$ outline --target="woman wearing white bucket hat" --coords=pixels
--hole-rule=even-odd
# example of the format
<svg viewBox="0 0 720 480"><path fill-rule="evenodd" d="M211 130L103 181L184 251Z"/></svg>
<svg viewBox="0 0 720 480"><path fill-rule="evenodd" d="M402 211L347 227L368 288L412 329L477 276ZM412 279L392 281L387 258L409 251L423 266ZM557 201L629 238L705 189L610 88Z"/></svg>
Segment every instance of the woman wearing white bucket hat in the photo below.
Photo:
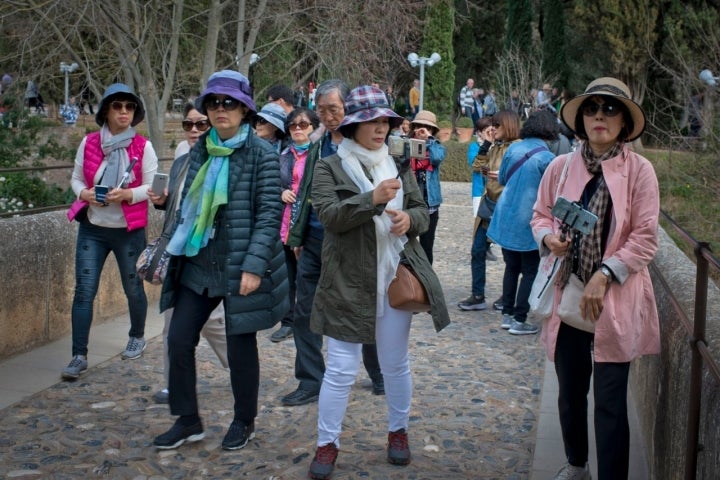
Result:
<svg viewBox="0 0 720 480"><path fill-rule="evenodd" d="M626 143L640 137L645 127L645 116L640 106L632 100L629 88L616 78L604 77L590 83L584 93L568 101L561 110L561 118L582 142L576 151L556 158L546 170L541 182L531 224L541 255L552 254L563 259L556 279L553 311L543 325L542 338L549 358L554 362L559 384L558 406L567 462L558 473L555 479L588 479L587 397L592 374L595 406L594 414L599 479L627 479L629 459L629 434L626 399L630 362L639 356L658 353L660 349L659 323L652 285L647 267L658 249L659 189L654 169L648 160L629 149ZM578 203L599 217L589 235L582 235L573 230L565 241L560 232L561 222L550 213L558 195ZM594 325L586 331L562 322L558 312L560 301L572 277L577 277L582 285L579 314Z"/></svg>

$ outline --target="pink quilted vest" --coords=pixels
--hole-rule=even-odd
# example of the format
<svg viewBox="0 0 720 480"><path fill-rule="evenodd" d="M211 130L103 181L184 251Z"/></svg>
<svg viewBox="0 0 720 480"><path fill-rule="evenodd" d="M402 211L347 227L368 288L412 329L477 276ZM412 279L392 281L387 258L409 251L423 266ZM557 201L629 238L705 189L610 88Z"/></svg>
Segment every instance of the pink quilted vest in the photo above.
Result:
<svg viewBox="0 0 720 480"><path fill-rule="evenodd" d="M87 134L84 152L83 172L86 185L93 185L95 176L104 158L102 150L99 131ZM128 231L147 226L148 208L147 200L130 205L123 201L121 205L127 224ZM142 185L142 163L144 150L147 140L136 134L127 150L129 159L136 158L140 160L132 167L135 178L129 185L130 188ZM86 207L89 203L77 199L72 204L67 214L69 221L74 220L79 211Z"/></svg>

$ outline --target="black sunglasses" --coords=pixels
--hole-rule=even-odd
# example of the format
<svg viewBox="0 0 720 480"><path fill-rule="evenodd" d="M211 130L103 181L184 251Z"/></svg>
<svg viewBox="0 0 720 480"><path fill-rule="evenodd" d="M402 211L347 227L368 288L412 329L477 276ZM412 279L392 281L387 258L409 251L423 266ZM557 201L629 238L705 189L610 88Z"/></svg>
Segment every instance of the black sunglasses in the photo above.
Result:
<svg viewBox="0 0 720 480"><path fill-rule="evenodd" d="M233 98L227 97L221 100L221 99L214 97L210 97L205 100L204 105L207 110L212 111L216 111L222 106L225 111L231 111L235 110L239 107L241 102Z"/></svg>
<svg viewBox="0 0 720 480"><path fill-rule="evenodd" d="M120 111L124 108L127 112L134 112L138 105L134 102L113 101L109 104L111 108L116 111Z"/></svg>
<svg viewBox="0 0 720 480"><path fill-rule="evenodd" d="M300 122L288 124L288 129L291 130L299 129L304 130L308 128L311 124L308 122L304 121L300 121Z"/></svg>
<svg viewBox="0 0 720 480"><path fill-rule="evenodd" d="M607 117L614 117L621 113L621 108L619 103L605 100L602 104L597 103L593 100L587 100L581 107L583 115L588 117L596 115L599 110L602 110L603 115Z"/></svg>
<svg viewBox="0 0 720 480"><path fill-rule="evenodd" d="M184 131L189 132L195 127L198 131L203 132L209 128L209 124L208 120L200 120L196 122L189 120L182 120L182 127Z"/></svg>

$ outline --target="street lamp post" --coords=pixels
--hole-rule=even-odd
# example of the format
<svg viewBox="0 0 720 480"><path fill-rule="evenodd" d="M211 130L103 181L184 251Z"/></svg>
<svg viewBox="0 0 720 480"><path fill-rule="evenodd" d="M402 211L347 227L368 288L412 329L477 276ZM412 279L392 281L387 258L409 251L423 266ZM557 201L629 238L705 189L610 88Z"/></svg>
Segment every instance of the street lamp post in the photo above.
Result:
<svg viewBox="0 0 720 480"><path fill-rule="evenodd" d="M419 110L423 110L424 98L424 69L426 65L429 67L437 63L441 60L441 56L435 52L429 57L419 57L418 54L413 52L408 55L407 59L413 68L414 67L420 66L420 91Z"/></svg>
<svg viewBox="0 0 720 480"><path fill-rule="evenodd" d="M65 87L64 91L65 105L68 105L69 93L69 73L71 73L79 68L79 66L77 63L67 64L64 62L60 62L60 70L65 76Z"/></svg>

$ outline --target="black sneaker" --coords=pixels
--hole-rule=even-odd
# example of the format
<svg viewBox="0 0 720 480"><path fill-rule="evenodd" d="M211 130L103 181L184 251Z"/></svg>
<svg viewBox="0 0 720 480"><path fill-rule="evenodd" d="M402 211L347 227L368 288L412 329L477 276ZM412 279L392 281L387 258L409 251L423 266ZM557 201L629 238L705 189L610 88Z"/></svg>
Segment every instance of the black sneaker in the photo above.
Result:
<svg viewBox="0 0 720 480"><path fill-rule="evenodd" d="M281 398L282 404L286 406L298 406L303 405L317 401L320 395L316 392L312 392L298 388L297 390Z"/></svg>
<svg viewBox="0 0 720 480"><path fill-rule="evenodd" d="M195 425L188 426L184 426L179 423L178 419L173 426L165 433L156 437L153 442L158 449L174 449L186 442L194 442L204 439L204 434L202 424L199 420Z"/></svg>
<svg viewBox="0 0 720 480"><path fill-rule="evenodd" d="M487 306L484 295L474 296L476 295L471 294L468 298L458 303L458 307L462 310L486 310Z"/></svg>
<svg viewBox="0 0 720 480"><path fill-rule="evenodd" d="M283 325L276 331L271 335L270 340L275 343L283 342L282 341L293 337L293 330L291 326Z"/></svg>
<svg viewBox="0 0 720 480"><path fill-rule="evenodd" d="M336 462L339 450L333 442L317 448L316 452L311 464L308 474L310 479L321 480L330 479Z"/></svg>
<svg viewBox="0 0 720 480"><path fill-rule="evenodd" d="M249 425L247 425L240 421L233 420L223 440L221 445L224 450L236 450L245 447L249 441L255 438L254 425L254 421L251 421Z"/></svg>
<svg viewBox="0 0 720 480"><path fill-rule="evenodd" d="M381 379L373 380L372 383L372 391L373 395L384 395L385 393L384 378L379 378Z"/></svg>
<svg viewBox="0 0 720 480"><path fill-rule="evenodd" d="M389 432L388 436L387 457L389 463L396 465L406 465L410 463L411 459L411 455L408 441L408 437L405 429L401 429L394 432Z"/></svg>
<svg viewBox="0 0 720 480"><path fill-rule="evenodd" d="M502 296L499 298L494 302L493 303L493 309L497 311L502 311L503 309L503 307Z"/></svg>

